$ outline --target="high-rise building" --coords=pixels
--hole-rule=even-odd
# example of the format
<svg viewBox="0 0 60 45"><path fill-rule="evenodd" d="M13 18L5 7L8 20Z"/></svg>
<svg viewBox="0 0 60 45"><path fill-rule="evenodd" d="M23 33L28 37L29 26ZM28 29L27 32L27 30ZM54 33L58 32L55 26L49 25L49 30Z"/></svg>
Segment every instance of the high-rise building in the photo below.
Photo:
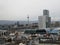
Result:
<svg viewBox="0 0 60 45"><path fill-rule="evenodd" d="M45 15L49 17L49 10L43 10L43 15Z"/></svg>
<svg viewBox="0 0 60 45"><path fill-rule="evenodd" d="M49 18L49 11L47 10L43 10L43 16L39 16L38 19L38 23L39 29L41 29L50 28L51 18L50 16Z"/></svg>

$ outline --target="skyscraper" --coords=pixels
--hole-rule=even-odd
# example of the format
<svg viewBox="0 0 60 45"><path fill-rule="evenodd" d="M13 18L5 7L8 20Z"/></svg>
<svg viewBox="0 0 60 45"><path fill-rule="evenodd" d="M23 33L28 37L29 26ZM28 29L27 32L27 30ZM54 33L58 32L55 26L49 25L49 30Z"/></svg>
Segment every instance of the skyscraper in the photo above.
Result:
<svg viewBox="0 0 60 45"><path fill-rule="evenodd" d="M45 15L49 17L49 10L45 10L47 9L43 10L43 15Z"/></svg>
<svg viewBox="0 0 60 45"><path fill-rule="evenodd" d="M43 28L41 29L50 28L51 18L50 16L49 18L49 11L47 10L43 10L43 16L39 16L38 19L38 23L39 29Z"/></svg>

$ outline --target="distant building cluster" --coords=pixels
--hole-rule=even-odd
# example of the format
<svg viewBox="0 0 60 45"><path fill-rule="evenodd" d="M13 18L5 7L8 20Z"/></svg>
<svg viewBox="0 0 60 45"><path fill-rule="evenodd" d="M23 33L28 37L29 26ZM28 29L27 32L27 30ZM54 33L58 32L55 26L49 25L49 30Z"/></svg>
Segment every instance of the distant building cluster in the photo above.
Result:
<svg viewBox="0 0 60 45"><path fill-rule="evenodd" d="M0 29L5 30L17 30L28 29L38 29L38 23L32 23L28 25L29 24L21 24L15 23L17 24L9 25L0 25Z"/></svg>
<svg viewBox="0 0 60 45"><path fill-rule="evenodd" d="M60 27L60 22L58 21L51 21L51 17L49 15L49 10L43 10L43 16L38 16L38 22L37 22L30 23L30 20L28 25L28 23L24 24L20 24L20 22L18 21L14 24L6 25L8 24L4 25L6 24L3 25L0 25L0 29L5 30L16 30L29 29L40 29L49 28L53 28Z"/></svg>

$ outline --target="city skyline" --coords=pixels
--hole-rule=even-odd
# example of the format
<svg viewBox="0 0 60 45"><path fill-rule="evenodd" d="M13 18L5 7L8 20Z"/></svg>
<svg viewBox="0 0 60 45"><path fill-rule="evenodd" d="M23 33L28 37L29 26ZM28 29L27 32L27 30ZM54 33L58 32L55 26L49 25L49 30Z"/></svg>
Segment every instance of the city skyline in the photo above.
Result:
<svg viewBox="0 0 60 45"><path fill-rule="evenodd" d="M52 19L53 20L60 20L60 7L59 3L60 5L60 0L0 0L0 20L27 20L27 18L28 14L30 18L28 19L30 20L34 21L32 20L38 20L38 16L44 15L43 14L43 10L45 9L49 10L49 15Z"/></svg>

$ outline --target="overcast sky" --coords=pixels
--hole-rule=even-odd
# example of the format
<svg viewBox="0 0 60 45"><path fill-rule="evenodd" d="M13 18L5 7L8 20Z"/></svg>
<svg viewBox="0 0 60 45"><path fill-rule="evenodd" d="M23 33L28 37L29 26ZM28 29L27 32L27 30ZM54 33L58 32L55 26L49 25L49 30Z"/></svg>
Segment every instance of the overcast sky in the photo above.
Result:
<svg viewBox="0 0 60 45"><path fill-rule="evenodd" d="M27 20L27 17L29 14L30 20L38 20L38 16L44 15L43 14L43 10L45 9L49 10L50 14L50 17L52 17L52 20L60 20L60 0L0 0L0 20Z"/></svg>

